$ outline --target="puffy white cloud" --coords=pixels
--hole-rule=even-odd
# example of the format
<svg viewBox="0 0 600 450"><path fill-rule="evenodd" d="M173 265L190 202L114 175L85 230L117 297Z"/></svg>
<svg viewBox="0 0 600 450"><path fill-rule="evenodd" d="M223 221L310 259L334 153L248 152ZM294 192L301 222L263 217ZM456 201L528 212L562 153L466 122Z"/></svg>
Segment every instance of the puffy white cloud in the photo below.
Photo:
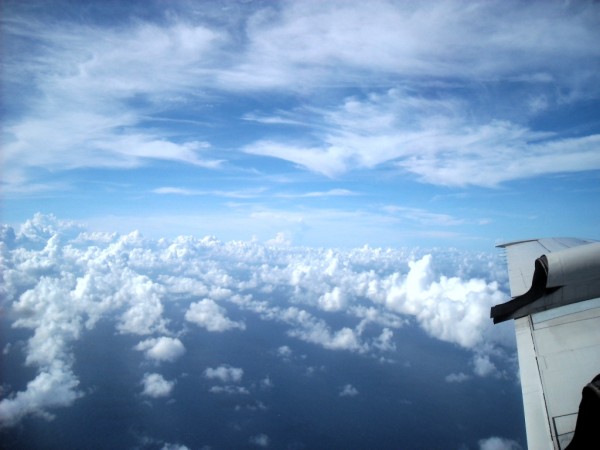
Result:
<svg viewBox="0 0 600 450"><path fill-rule="evenodd" d="M490 438L479 440L479 450L522 450L522 448L516 441L504 438L496 437L490 437Z"/></svg>
<svg viewBox="0 0 600 450"><path fill-rule="evenodd" d="M339 394L339 396L344 397L353 397L359 394L359 392L355 387L350 384L346 384L341 390Z"/></svg>
<svg viewBox="0 0 600 450"><path fill-rule="evenodd" d="M352 329L348 327L344 327L333 333L323 320L317 319L306 311L291 306L281 313L281 317L288 322L297 325L287 333L291 336L296 337L308 342L314 343L333 350L346 350L362 352L366 350L366 346L361 342L356 332Z"/></svg>
<svg viewBox="0 0 600 450"><path fill-rule="evenodd" d="M0 403L4 422L15 423L26 414L44 414L47 409L68 405L81 395L73 368L75 343L101 320L112 324L118 332L138 335L161 334L141 341L133 348L155 362L172 361L184 356L185 346L168 329L167 302L176 302L186 308L185 319L210 331L245 330L245 321L229 319L225 306L234 306L241 316L255 314L260 320L281 322L289 336L335 351L348 351L390 358L396 350L395 330L415 322L433 337L473 350L472 369L477 376L499 376L498 363L512 357L497 348L515 343L506 339L507 330L491 326L489 307L506 299L501 287L505 281L496 256L442 250L431 254L415 250L369 248L338 250L266 245L255 242L221 242L213 238L144 239L139 233L89 235L77 226L48 216L37 215L17 232L4 226L1 245L2 307L11 310L12 326L32 330L26 346L26 363L39 371L22 392L8 393ZM205 370L205 377L225 383L240 383L243 369L223 365ZM287 344L275 349L278 356L289 359L294 353ZM43 388L51 381L58 396L52 397ZM447 376L447 382L459 381L460 374ZM153 376L148 383L161 380Z"/></svg>
<svg viewBox="0 0 600 450"><path fill-rule="evenodd" d="M326 311L338 311L344 308L346 303L345 299L339 287L335 286L331 292L327 292L319 298L318 303L321 308Z"/></svg>
<svg viewBox="0 0 600 450"><path fill-rule="evenodd" d="M59 361L55 361L37 375L35 379L29 382L25 390L0 400L0 425L10 426L16 424L24 415L35 414L48 418L53 417L46 412L46 408L63 407L71 405L76 399L82 395L77 389L79 382L71 370Z"/></svg>
<svg viewBox="0 0 600 450"><path fill-rule="evenodd" d="M175 385L175 381L169 381L164 378L160 374L156 373L145 373L142 381L143 389L143 395L155 398L165 397L170 395Z"/></svg>
<svg viewBox="0 0 600 450"><path fill-rule="evenodd" d="M505 296L496 282L487 282L482 279L463 280L457 277L435 276L432 265L432 255L427 255L417 261L409 262L410 269L406 277L396 274L384 281L387 286L383 300L390 309L406 314L415 316L423 328L433 336L443 340L456 343L464 347L471 348L482 342L485 334L490 332L492 326L489 319L489 310L492 305L503 302ZM380 297L375 293L374 298Z"/></svg>
<svg viewBox="0 0 600 450"><path fill-rule="evenodd" d="M498 376L499 374L498 370L494 363L490 359L489 355L483 354L478 354L474 356L472 363L473 365L475 374L482 377L491 376Z"/></svg>
<svg viewBox="0 0 600 450"><path fill-rule="evenodd" d="M209 379L216 379L224 383L233 382L237 383L240 382L243 376L243 369L230 366L226 365L222 365L214 368L207 368L204 372L204 376Z"/></svg>
<svg viewBox="0 0 600 450"><path fill-rule="evenodd" d="M236 328L243 330L245 329L245 324L240 321L238 322L230 320L226 315L226 310L211 299L204 299L191 305L185 314L185 319L213 332L221 332Z"/></svg>
<svg viewBox="0 0 600 450"><path fill-rule="evenodd" d="M159 361L174 361L182 356L185 352L185 348L180 340L176 338L166 337L161 337L159 338L154 338L145 340L137 344L133 349L140 351L144 351L147 358L153 359Z"/></svg>
<svg viewBox="0 0 600 450"><path fill-rule="evenodd" d="M249 443L259 447L261 447L265 448L269 446L270 442L270 438L265 434L259 434L249 438Z"/></svg>

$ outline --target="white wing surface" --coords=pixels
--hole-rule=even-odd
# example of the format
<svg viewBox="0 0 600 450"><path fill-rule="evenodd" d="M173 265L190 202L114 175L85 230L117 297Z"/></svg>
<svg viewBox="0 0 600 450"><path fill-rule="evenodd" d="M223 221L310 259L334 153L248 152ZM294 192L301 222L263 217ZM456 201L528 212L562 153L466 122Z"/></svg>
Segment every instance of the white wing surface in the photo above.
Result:
<svg viewBox="0 0 600 450"><path fill-rule="evenodd" d="M575 429L582 390L600 371L600 242L570 238L553 238L513 242L499 246L506 250L512 300L492 308L491 315L495 323L511 319L515 319L515 324L528 445L528 449L565 449L572 439Z"/></svg>

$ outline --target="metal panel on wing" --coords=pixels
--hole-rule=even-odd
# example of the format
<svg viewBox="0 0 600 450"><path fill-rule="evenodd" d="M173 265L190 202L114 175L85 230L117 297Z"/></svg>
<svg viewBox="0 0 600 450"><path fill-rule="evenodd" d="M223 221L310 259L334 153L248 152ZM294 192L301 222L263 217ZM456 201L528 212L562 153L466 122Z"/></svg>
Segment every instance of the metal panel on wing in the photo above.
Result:
<svg viewBox="0 0 600 450"><path fill-rule="evenodd" d="M491 314L495 322L514 318L515 324L528 444L530 449L547 449L564 450L571 441L576 427L582 388L600 372L600 244L594 241L570 238L556 238L514 242L500 246L506 250L512 301L493 307Z"/></svg>

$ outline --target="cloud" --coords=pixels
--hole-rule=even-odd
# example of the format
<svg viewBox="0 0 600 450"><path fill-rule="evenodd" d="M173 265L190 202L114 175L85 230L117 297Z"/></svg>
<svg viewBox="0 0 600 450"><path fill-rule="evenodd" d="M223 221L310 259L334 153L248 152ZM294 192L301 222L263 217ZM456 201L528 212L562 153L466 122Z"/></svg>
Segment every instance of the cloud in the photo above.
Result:
<svg viewBox="0 0 600 450"><path fill-rule="evenodd" d="M254 315L258 320L279 322L288 336L332 351L345 351L377 357L392 358L397 350L396 329L405 326L419 326L433 338L456 344L472 352L473 375L498 377L504 373L497 368L512 357L515 341L506 339L506 330L491 325L489 307L505 300L507 295L496 279L502 279L501 260L493 255L446 250L429 253L416 249L383 249L366 247L346 250L266 245L255 240L222 242L212 237L197 238L186 236L170 239L149 240L137 233L89 233L77 225L51 216L37 215L16 231L6 226L1 229L0 260L2 307L10 311L11 325L30 332L25 349L25 363L38 372L21 391L7 393L0 403L2 422L13 425L30 413L45 416L53 409L68 406L84 394L74 368L76 343L101 321L114 327L117 332L146 337L132 348L155 362L173 361L185 356L185 347L170 327L177 326L163 305L174 301L186 308L185 319L213 332L245 328L244 321L227 318L225 306L235 308L240 317ZM220 393L244 393L234 385L241 382L243 369L222 365L205 369L204 377L221 382ZM144 392L152 393L171 391L174 382L146 373ZM290 359L295 353L288 344L274 348L278 357ZM458 373L447 376L449 383L464 378ZM146 336L158 332L158 337Z"/></svg>
<svg viewBox="0 0 600 450"><path fill-rule="evenodd" d="M165 443L161 448L161 450L190 450L188 446L177 444L169 443Z"/></svg>
<svg viewBox="0 0 600 450"><path fill-rule="evenodd" d="M326 191L315 191L297 194L277 194L276 197L283 198L308 198L331 197L354 196L358 194L350 190L337 188Z"/></svg>
<svg viewBox="0 0 600 450"><path fill-rule="evenodd" d="M270 377L268 376L266 376L266 377L260 380L260 387L263 389L267 390L273 388L274 384Z"/></svg>
<svg viewBox="0 0 600 450"><path fill-rule="evenodd" d="M0 426L11 426L17 424L25 415L34 414L49 419L54 417L45 410L51 408L70 406L74 401L82 395L77 389L79 382L69 367L65 367L60 361L56 361L47 368L43 370L31 381L27 385L25 390L0 400Z"/></svg>
<svg viewBox="0 0 600 450"><path fill-rule="evenodd" d="M172 187L161 187L152 190L153 193L164 195L202 196L214 196L230 198L242 199L255 198L266 190L262 188L234 191L226 191L218 190L210 191Z"/></svg>
<svg viewBox="0 0 600 450"><path fill-rule="evenodd" d="M142 382L143 386L143 390L142 394L149 397L156 398L165 397L170 395L175 385L175 381L168 381L159 374L155 373L145 373Z"/></svg>
<svg viewBox="0 0 600 450"><path fill-rule="evenodd" d="M289 359L291 357L292 353L292 351L289 346L287 346L283 345L285 346L280 346L277 350L277 354L281 357L285 359Z"/></svg>
<svg viewBox="0 0 600 450"><path fill-rule="evenodd" d="M409 273L404 277L400 277L396 274L386 280L387 287L383 301L390 309L414 316L429 334L443 340L456 343L464 347L471 348L482 342L485 332L490 331L489 308L493 305L499 303L505 298L505 294L500 291L496 282L487 283L481 279L463 280L457 277L449 278L443 275L436 279L432 266L432 255L427 255L419 260L409 262Z"/></svg>
<svg viewBox="0 0 600 450"><path fill-rule="evenodd" d="M350 384L346 384L341 390L339 394L339 396L344 397L353 397L359 394L359 392L355 387Z"/></svg>
<svg viewBox="0 0 600 450"><path fill-rule="evenodd" d="M471 377L462 372L458 372L460 373L452 373L448 375L445 377L445 381L449 383L460 383L469 380Z"/></svg>
<svg viewBox="0 0 600 450"><path fill-rule="evenodd" d="M167 337L162 337L158 338L148 339L137 344L133 349L140 351L144 351L147 358L159 361L167 361L171 362L176 360L182 356L185 352L185 348L179 339Z"/></svg>
<svg viewBox="0 0 600 450"><path fill-rule="evenodd" d="M327 349L334 350L342 350L362 352L366 351L366 346L361 342L357 333L352 329L348 327L344 327L333 333L323 320L317 319L306 311L294 307L290 307L280 313L280 319L284 321L296 325L288 333L289 335L311 343L320 345Z"/></svg>
<svg viewBox="0 0 600 450"><path fill-rule="evenodd" d="M227 318L225 309L212 300L210 299L204 299L199 302L191 304L185 315L185 319L198 325L212 332L221 332L233 329L245 330L245 324L239 320L239 322L233 321Z"/></svg>
<svg viewBox="0 0 600 450"><path fill-rule="evenodd" d="M228 394L232 395L236 394L241 395L247 395L250 393L247 388L240 386L236 386L229 385L225 386L212 386L208 391L215 394Z"/></svg>
<svg viewBox="0 0 600 450"><path fill-rule="evenodd" d="M164 309L160 299L160 293L157 285L146 277L142 276L136 276L132 279L126 280L132 284L123 286L129 290L131 305L121 317L118 329L123 333L130 333L142 335L149 334L155 331L164 331L164 323L161 318Z"/></svg>
<svg viewBox="0 0 600 450"><path fill-rule="evenodd" d="M473 364L475 374L482 377L491 376L498 376L499 374L498 370L494 363L490 361L489 355L475 355L472 362Z"/></svg>
<svg viewBox="0 0 600 450"><path fill-rule="evenodd" d="M249 438L249 443L256 446L265 448L269 446L270 442L270 438L265 434L259 434L253 436Z"/></svg>
<svg viewBox="0 0 600 450"><path fill-rule="evenodd" d="M600 141L599 134L574 138L564 138L545 132L538 132L508 120L469 118L464 105L457 99L426 99L402 90L391 89L382 94L373 93L363 98L350 96L340 104L327 110L312 110L305 112L323 125L314 129L312 144L290 141L259 140L243 148L248 153L284 159L329 177L337 177L354 169L371 169L387 163L427 183L448 186L463 186L472 185L492 187L507 181L554 173L600 169L600 158L595 151ZM419 214L419 210L414 209L411 214L418 219L436 220L452 218Z"/></svg>
<svg viewBox="0 0 600 450"><path fill-rule="evenodd" d="M178 24L164 27L142 22L131 28L113 29L89 26L79 23L57 23L31 18L22 21L14 21L7 34L17 43L22 32L36 37L29 42L38 53L24 64L12 59L8 69L8 79L17 85L24 79L35 85L35 91L45 94L29 101L31 110L26 118L6 124L8 143L5 147L5 162L15 170L12 181L22 183L31 168L41 168L61 170L86 167L127 168L136 167L152 160L176 161L208 168L216 168L221 161L204 157L203 153L210 145L203 141L185 141L170 139L162 134L141 126L149 112L157 109L155 104L145 110L128 107L127 102L137 95L145 96L153 104L185 92L198 82L188 71L205 58L220 38L218 33L203 27ZM168 67L160 63L168 55L171 61ZM147 70L155 71L156 77L147 77ZM42 153L35 151L41 144L46 149ZM119 42L119 46L110 45L112 38ZM52 53L53 57L45 56L45 51Z"/></svg>
<svg viewBox="0 0 600 450"><path fill-rule="evenodd" d="M335 286L331 292L327 292L320 297L318 301L319 305L323 310L328 311L338 311L342 309L346 306L346 302L344 297L339 287Z"/></svg>
<svg viewBox="0 0 600 450"><path fill-rule="evenodd" d="M387 1L376 1L371 8L353 3L335 2L313 2L291 3L274 12L257 14L248 32L251 41L249 61L239 66L261 70L244 83L289 83L292 69L298 71L299 83L304 86L315 81L317 67L325 69L325 76L339 75L338 84L347 80L344 71L334 71L335 66L344 67L352 73L358 73L368 80L379 80L386 78L364 75L360 70L414 77L419 75L483 79L493 76L505 77L523 73L527 74L564 72L553 57L567 51L570 58L576 59L598 53L579 39L589 39L597 35L592 19L586 17L594 8L577 8L556 4L543 8L535 3L516 10L513 2L476 2L466 9L461 2L425 2L417 4L399 4ZM545 31L555 27L558 34L547 38ZM573 39L560 39L559 36L568 36ZM275 80L275 76L284 77L281 81Z"/></svg>
<svg viewBox="0 0 600 450"><path fill-rule="evenodd" d="M496 437L490 437L490 438L479 440L479 450L522 450L522 448L516 441L504 438Z"/></svg>
<svg viewBox="0 0 600 450"><path fill-rule="evenodd" d="M243 369L230 366L226 365L222 365L215 368L207 368L204 372L204 376L208 379L215 379L225 383L231 382L238 383L240 382L243 376Z"/></svg>
<svg viewBox="0 0 600 450"><path fill-rule="evenodd" d="M215 7L195 16L183 10L185 4L169 6L178 11L163 21L166 11L154 10L155 21L130 17L129 27L94 25L39 10L33 15L12 8L4 30L7 53L4 75L10 105L19 104L5 125L4 165L9 169L4 176L14 192L27 188L38 169L61 171L82 168L134 168L157 161L168 161L211 169L222 168L225 162L215 157L212 143L164 126L172 121L190 121L170 113L205 100L209 94L226 102L232 96L255 91L299 96L311 112L318 108L308 98L324 89L338 94L359 86L369 93L367 99L349 98L337 106L298 116L294 111L242 112L242 119L278 126L308 126L315 138L309 142L280 142L269 135L245 146L246 152L282 158L328 176L390 162L426 182L447 185L495 185L507 180L557 172L556 164L565 163L563 171L578 171L599 166L593 150L598 137L563 139L535 144L536 132L518 126L522 111L542 111L579 98L594 98L598 93L598 49L589 43L598 41L597 4L554 3L547 5L497 1L473 2L467 8L461 1L402 3L380 0L370 4L337 2L288 2L239 10L235 19ZM478 122L478 100L498 105L500 121L506 115L502 106L514 104L504 124L485 118ZM379 94L380 86L404 86L404 92L391 99ZM452 97L462 90L467 107ZM529 155L516 162L513 157L522 149ZM410 95L420 89L439 95ZM40 189L51 184L37 182Z"/></svg>
<svg viewBox="0 0 600 450"><path fill-rule="evenodd" d="M396 350L396 346L392 339L394 335L393 331L388 328L383 328L381 333L373 342L373 346L381 351L385 351L390 352Z"/></svg>

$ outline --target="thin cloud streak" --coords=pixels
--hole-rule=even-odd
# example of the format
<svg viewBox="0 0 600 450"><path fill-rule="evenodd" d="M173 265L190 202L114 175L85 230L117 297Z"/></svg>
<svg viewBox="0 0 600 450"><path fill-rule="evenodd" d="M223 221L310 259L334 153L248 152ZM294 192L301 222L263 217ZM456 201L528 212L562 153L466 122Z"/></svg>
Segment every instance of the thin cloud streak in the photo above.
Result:
<svg viewBox="0 0 600 450"><path fill-rule="evenodd" d="M141 126L147 118L180 108L206 97L221 99L254 91L294 94L317 90L332 82L374 90L381 83L405 86L407 94L369 94L369 101L358 98L324 109L321 114L293 118L293 113L258 117L252 112L242 113L240 120L257 120L265 124L307 124L325 121L327 132L314 128L312 143L284 142L268 137L247 143L242 149L247 153L284 159L333 178L354 169L371 168L390 162L423 182L449 186L481 185L494 186L507 181L559 171L598 170L598 135L568 139L546 135L547 142L534 144L541 134L508 119L472 121L464 104L457 108L449 88L441 100L409 94L425 77L433 83L452 82L469 89L476 84L535 84L536 96L527 99L533 112L598 93L597 59L600 51L587 43L598 41L597 5L533 4L514 6L512 2L395 4L384 0L373 4L307 1L291 2L255 10L243 16L242 45L238 45L230 28L182 19L176 4L167 23L134 22L130 27L108 27L30 20L17 16L5 21L10 50L29 36L36 55L28 61L11 54L4 73L11 86L33 85L19 116L7 119L4 161L11 175L4 182L22 185L32 169L69 170L80 168L137 168L152 160L173 161L210 169L221 169L223 160L205 139L188 140Z"/></svg>

